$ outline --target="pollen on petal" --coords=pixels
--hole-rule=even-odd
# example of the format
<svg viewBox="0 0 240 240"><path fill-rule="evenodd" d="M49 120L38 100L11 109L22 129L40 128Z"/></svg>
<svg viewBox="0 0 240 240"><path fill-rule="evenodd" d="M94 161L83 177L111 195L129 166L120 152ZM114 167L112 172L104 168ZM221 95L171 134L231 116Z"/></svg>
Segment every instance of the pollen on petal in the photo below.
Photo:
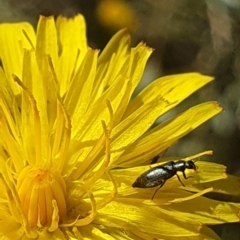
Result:
<svg viewBox="0 0 240 240"><path fill-rule="evenodd" d="M49 227L53 225L59 226L58 225L66 214L66 203L65 199L66 193L66 187L64 182L60 173L55 170L48 168L44 166L36 166L32 167L28 166L23 169L18 178L17 185L17 190L20 198L21 204L22 209L28 221L30 227ZM58 217L55 216L56 212L56 206L58 209ZM60 222L52 222L56 220Z"/></svg>

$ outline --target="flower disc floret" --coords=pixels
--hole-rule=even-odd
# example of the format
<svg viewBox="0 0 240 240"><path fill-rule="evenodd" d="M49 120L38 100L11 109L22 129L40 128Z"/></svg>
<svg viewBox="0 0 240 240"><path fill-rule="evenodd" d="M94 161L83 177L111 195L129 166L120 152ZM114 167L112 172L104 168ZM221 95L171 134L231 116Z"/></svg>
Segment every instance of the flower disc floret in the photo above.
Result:
<svg viewBox="0 0 240 240"><path fill-rule="evenodd" d="M33 166L35 167L26 166L19 175L17 182L17 190L20 198L22 210L27 218L30 227L49 227L53 224L53 219L58 219L60 223L66 214L66 203L65 199L66 193L66 188L65 183L60 173L57 171L44 166Z"/></svg>

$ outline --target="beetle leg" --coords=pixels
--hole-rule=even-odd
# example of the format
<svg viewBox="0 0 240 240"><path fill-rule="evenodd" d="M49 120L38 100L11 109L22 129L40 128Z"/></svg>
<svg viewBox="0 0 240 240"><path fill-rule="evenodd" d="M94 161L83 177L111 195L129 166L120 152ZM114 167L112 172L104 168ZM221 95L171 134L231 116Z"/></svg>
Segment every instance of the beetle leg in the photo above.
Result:
<svg viewBox="0 0 240 240"><path fill-rule="evenodd" d="M160 185L155 191L151 199L153 200L154 197L159 189L164 185L165 181L163 179L162 182Z"/></svg>
<svg viewBox="0 0 240 240"><path fill-rule="evenodd" d="M182 185L182 186L186 187L185 186L182 182L178 174L176 174L177 177L179 181ZM184 172L184 174L185 174L185 173Z"/></svg>
<svg viewBox="0 0 240 240"><path fill-rule="evenodd" d="M190 176L186 177L186 175L184 171L182 171L183 175L185 179L192 178L194 177L192 176Z"/></svg>

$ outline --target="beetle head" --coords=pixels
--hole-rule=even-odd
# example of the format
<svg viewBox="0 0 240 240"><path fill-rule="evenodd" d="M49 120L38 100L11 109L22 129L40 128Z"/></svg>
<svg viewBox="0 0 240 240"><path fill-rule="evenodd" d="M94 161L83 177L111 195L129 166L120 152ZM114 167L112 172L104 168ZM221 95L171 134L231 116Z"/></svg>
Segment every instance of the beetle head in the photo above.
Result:
<svg viewBox="0 0 240 240"><path fill-rule="evenodd" d="M186 168L195 170L196 172L197 166L196 168L195 162L194 162L191 160L190 160L186 162Z"/></svg>

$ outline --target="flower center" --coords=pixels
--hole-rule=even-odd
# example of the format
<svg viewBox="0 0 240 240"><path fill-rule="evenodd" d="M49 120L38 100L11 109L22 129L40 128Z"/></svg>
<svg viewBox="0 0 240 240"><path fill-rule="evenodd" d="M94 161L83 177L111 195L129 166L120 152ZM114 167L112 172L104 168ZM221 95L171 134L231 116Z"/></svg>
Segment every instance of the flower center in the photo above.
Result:
<svg viewBox="0 0 240 240"><path fill-rule="evenodd" d="M20 198L22 209L28 221L30 227L43 227L47 226L53 230L58 227L59 221L60 223L66 213L66 203L65 199L66 193L66 188L65 183L61 175L58 171L45 167L40 166L36 166L32 167L28 166L23 169L18 178L17 183L17 190Z"/></svg>

